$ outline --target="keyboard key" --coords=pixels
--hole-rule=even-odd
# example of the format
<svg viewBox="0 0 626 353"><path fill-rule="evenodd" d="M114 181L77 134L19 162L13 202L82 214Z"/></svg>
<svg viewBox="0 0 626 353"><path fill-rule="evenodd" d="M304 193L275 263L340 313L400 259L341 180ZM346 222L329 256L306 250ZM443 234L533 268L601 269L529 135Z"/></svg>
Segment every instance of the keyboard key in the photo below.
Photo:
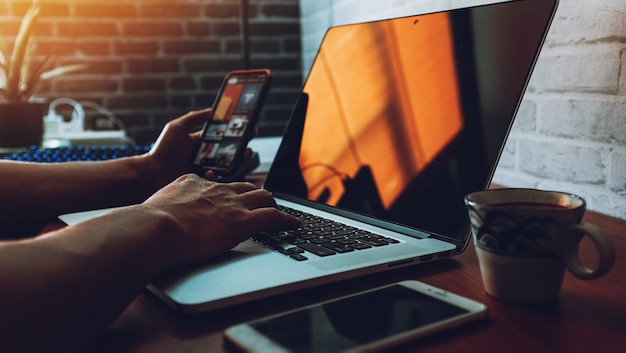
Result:
<svg viewBox="0 0 626 353"><path fill-rule="evenodd" d="M336 252L324 247L315 244L309 243L305 243L303 244L299 244L298 246L303 249L312 253L319 256L327 256L336 254Z"/></svg>
<svg viewBox="0 0 626 353"><path fill-rule="evenodd" d="M326 243L332 241L331 239L328 239L324 237L316 237L308 240L311 241L309 242L316 244L321 244Z"/></svg>
<svg viewBox="0 0 626 353"><path fill-rule="evenodd" d="M365 249L372 248L372 246L364 243L358 242L356 243L354 243L350 244L351 247L357 250L361 250Z"/></svg>
<svg viewBox="0 0 626 353"><path fill-rule="evenodd" d="M328 242L321 245L332 250L338 253L343 253L348 252L356 250L348 245L346 245L336 242Z"/></svg>
<svg viewBox="0 0 626 353"><path fill-rule="evenodd" d="M290 247L292 248L287 248L279 250L282 254L289 255L300 254L304 252L304 250L298 247Z"/></svg>
<svg viewBox="0 0 626 353"><path fill-rule="evenodd" d="M288 255L293 259L299 261L304 261L309 259L307 257L300 254L291 254L293 255Z"/></svg>
<svg viewBox="0 0 626 353"><path fill-rule="evenodd" d="M389 244L386 240L382 239L372 238L374 237L367 237L369 238L365 238L359 239L360 242L368 244L374 246L384 246Z"/></svg>

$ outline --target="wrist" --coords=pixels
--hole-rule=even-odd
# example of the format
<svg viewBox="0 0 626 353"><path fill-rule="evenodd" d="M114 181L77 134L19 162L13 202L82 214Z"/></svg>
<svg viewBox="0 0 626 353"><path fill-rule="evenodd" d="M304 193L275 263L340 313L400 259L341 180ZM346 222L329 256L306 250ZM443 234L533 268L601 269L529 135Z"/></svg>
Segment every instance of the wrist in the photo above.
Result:
<svg viewBox="0 0 626 353"><path fill-rule="evenodd" d="M162 153L160 154L154 151L152 151L143 155L134 157L136 159L138 172L141 179L146 185L150 187L150 193L154 193L172 182L182 175L192 172L191 165L191 161L183 160L174 161L164 157Z"/></svg>
<svg viewBox="0 0 626 353"><path fill-rule="evenodd" d="M134 267L138 265L137 260L141 259L143 264L137 267L144 268L145 273L150 273L149 277L154 277L169 269L178 265L181 261L183 251L181 243L178 239L182 230L175 218L165 211L142 204L136 204L109 213L93 220L99 222L99 228L109 228L102 231L119 239L109 242L119 249L119 254L129 254ZM107 220L108 216L112 219Z"/></svg>
<svg viewBox="0 0 626 353"><path fill-rule="evenodd" d="M146 240L146 244L152 248L153 258L155 262L155 266L162 265L164 270L174 267L182 263L184 250L180 235L184 233L184 228L174 216L164 210L141 203L137 205L131 206L138 215L132 217L136 229L138 224L144 225L148 225L148 234Z"/></svg>
<svg viewBox="0 0 626 353"><path fill-rule="evenodd" d="M164 169L156 158L149 153L143 155L131 157L128 159L132 162L133 174L136 178L138 186L143 190L144 190L146 198L170 182L162 176Z"/></svg>

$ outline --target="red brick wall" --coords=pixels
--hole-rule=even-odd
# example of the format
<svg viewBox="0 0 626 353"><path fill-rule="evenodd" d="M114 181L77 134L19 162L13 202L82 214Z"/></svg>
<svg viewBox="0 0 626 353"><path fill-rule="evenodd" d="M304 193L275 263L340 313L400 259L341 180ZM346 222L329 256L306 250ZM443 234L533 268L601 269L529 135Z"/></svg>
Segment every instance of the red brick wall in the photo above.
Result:
<svg viewBox="0 0 626 353"><path fill-rule="evenodd" d="M139 140L149 140L167 121L188 111L210 106L225 72L244 67L240 14L240 0L40 0L42 11L36 28L38 52L42 53L53 48L57 53L58 63L85 63L89 65L85 70L54 79L42 87L40 95L51 99L61 97L93 101L112 111ZM262 135L280 134L301 86L300 34L298 0L247 0L249 21L249 68L266 67L273 71L275 80L259 127ZM9 44L29 3L27 0L9 0L0 3L0 30Z"/></svg>

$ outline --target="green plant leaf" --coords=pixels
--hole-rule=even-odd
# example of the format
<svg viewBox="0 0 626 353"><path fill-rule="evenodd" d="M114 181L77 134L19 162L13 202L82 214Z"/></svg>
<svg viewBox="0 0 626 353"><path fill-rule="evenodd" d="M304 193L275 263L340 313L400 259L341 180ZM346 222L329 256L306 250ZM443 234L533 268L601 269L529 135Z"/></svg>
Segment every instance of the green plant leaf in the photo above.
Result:
<svg viewBox="0 0 626 353"><path fill-rule="evenodd" d="M5 45L4 44L4 39L1 32L0 35L0 96L4 94L3 92L7 89L8 77L7 68L8 64Z"/></svg>
<svg viewBox="0 0 626 353"><path fill-rule="evenodd" d="M87 67L87 65L85 64L73 64L55 68L51 70L44 72L40 75L41 80L45 80L70 72L81 70Z"/></svg>
<svg viewBox="0 0 626 353"><path fill-rule="evenodd" d="M5 69L5 68L8 64L7 59L6 50L2 33L0 31L0 68Z"/></svg>
<svg viewBox="0 0 626 353"><path fill-rule="evenodd" d="M28 100L28 97L23 95L22 92L27 88L27 84L29 80L31 63L33 55L25 55L22 66L22 71L20 75L20 78L18 87L17 100L24 101ZM33 38L30 36L28 46L32 47Z"/></svg>
<svg viewBox="0 0 626 353"><path fill-rule="evenodd" d="M0 95L3 95L5 90L6 90L7 86L8 79L7 74L4 67L0 67Z"/></svg>
<svg viewBox="0 0 626 353"><path fill-rule="evenodd" d="M9 100L18 99L20 98L15 95L19 93L20 87L21 75L24 63L24 58L29 54L32 49L31 42L32 29L39 12L39 4L33 3L29 8L26 13L19 28L9 63L8 78L6 93Z"/></svg>

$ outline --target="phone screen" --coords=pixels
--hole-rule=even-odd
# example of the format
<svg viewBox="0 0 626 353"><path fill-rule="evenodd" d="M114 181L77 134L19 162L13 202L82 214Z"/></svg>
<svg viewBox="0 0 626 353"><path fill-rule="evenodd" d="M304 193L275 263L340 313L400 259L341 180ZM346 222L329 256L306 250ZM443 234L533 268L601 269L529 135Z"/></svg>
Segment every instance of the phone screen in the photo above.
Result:
<svg viewBox="0 0 626 353"><path fill-rule="evenodd" d="M468 313L468 310L399 285L393 286L309 308L273 318L252 322L250 326L290 351L305 352L340 351L353 348L444 320Z"/></svg>
<svg viewBox="0 0 626 353"><path fill-rule="evenodd" d="M213 117L204 127L202 137L196 154L193 163L201 169L210 169L220 172L228 172L233 168L246 145L249 133L254 127L260 108L261 102L266 93L270 77L269 70L250 70L248 71L237 71L229 73L226 77L216 101L213 106Z"/></svg>

